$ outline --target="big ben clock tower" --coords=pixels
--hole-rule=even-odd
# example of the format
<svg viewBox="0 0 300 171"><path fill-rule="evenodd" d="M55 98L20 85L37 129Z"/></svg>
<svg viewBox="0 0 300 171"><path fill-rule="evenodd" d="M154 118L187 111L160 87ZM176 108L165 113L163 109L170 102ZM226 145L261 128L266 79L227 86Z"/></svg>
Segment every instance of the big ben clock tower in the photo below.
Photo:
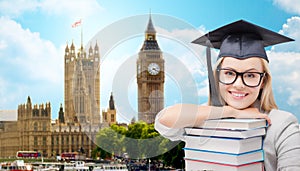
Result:
<svg viewBox="0 0 300 171"><path fill-rule="evenodd" d="M145 32L145 39L142 48L140 49L139 56L137 60L137 70L138 104L138 120L144 121L148 123L154 123L155 117L158 112L163 109L164 105L164 77L165 79L164 70L164 61L163 57L162 52L159 47L156 38L156 32L152 22L151 16L150 16L147 28Z"/></svg>

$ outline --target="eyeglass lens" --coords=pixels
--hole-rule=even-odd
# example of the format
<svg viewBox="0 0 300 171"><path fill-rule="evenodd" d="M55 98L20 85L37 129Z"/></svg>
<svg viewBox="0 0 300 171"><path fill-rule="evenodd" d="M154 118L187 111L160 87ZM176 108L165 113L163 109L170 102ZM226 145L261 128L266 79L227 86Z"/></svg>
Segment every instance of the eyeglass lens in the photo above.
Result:
<svg viewBox="0 0 300 171"><path fill-rule="evenodd" d="M242 80L245 85L251 87L255 87L259 85L261 81L261 79L264 73L254 72L238 72L231 69L218 69L219 75L219 81L224 84L233 84L236 80L239 75L241 75Z"/></svg>

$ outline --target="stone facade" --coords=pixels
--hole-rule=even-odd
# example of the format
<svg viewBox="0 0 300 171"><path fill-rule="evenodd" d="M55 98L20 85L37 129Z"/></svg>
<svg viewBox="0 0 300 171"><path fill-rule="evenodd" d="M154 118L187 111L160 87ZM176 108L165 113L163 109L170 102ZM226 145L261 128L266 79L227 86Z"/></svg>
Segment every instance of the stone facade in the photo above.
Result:
<svg viewBox="0 0 300 171"><path fill-rule="evenodd" d="M109 126L113 124L116 124L117 123L116 118L116 111L114 103L113 95L111 94L109 101L109 106L106 111L104 109L102 112L102 120L103 124L107 124Z"/></svg>
<svg viewBox="0 0 300 171"><path fill-rule="evenodd" d="M18 117L17 121L9 121L2 123L2 126L0 130L0 157L15 157L17 151L38 151L45 157L52 157L59 155L63 152L76 152L80 149L83 149L86 156L90 158L91 151L97 146L94 142L97 133L101 127L100 125L83 124L75 123L61 123L60 119L53 121L51 119L51 107L50 103L32 106L30 97L28 97L26 104L22 104L18 106ZM60 107L60 116L62 113L64 108Z"/></svg>
<svg viewBox="0 0 300 171"><path fill-rule="evenodd" d="M94 49L90 46L88 53L84 52L83 44L80 48L76 54L74 43L73 42L69 48L68 44L65 49L65 70L64 76L65 87L64 91L65 111L65 122L68 123L78 122L83 123L91 123L92 125L100 123L100 55L99 48L96 42Z"/></svg>
<svg viewBox="0 0 300 171"><path fill-rule="evenodd" d="M138 119L146 122L147 123L154 123L155 117L158 112L164 108L164 82L165 78L164 67L164 61L162 52L159 47L156 37L156 32L152 22L151 16L150 16L147 28L145 32L145 39L142 48L140 49L139 56L137 60L137 76L138 98Z"/></svg>
<svg viewBox="0 0 300 171"><path fill-rule="evenodd" d="M54 121L51 118L51 107L50 103L38 105L32 105L30 97L28 97L26 104L19 105L17 111L18 116L17 121L6 121L0 123L0 157L15 157L17 151L37 151L46 157L54 157L64 152L76 152L81 149L87 157L91 157L91 151L96 147L95 142L97 133L105 124L100 123L100 54L97 42L94 48L90 47L86 53L82 45L76 54L73 42L69 48L68 44L65 49L64 64L64 77L64 97L65 113L61 104L58 119ZM117 112L112 110L110 113Z"/></svg>

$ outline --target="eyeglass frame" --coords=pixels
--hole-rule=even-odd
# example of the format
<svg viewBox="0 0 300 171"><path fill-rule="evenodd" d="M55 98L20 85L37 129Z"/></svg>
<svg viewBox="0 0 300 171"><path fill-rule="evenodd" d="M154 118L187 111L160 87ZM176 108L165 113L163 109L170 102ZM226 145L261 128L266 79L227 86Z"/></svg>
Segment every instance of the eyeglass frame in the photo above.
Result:
<svg viewBox="0 0 300 171"><path fill-rule="evenodd" d="M241 76L241 79L244 85L248 87L255 88L253 87L258 87L261 83L262 79L266 74L266 72L248 72L250 71L244 72L238 72L232 69L221 68L217 68L216 72L217 70L218 81L223 84L227 85L234 84L238 77ZM254 86L250 86L245 83L243 75L246 73L255 73L260 75L260 78L258 84ZM230 83L225 83L220 80L220 70L228 70L234 72L236 75L234 80Z"/></svg>

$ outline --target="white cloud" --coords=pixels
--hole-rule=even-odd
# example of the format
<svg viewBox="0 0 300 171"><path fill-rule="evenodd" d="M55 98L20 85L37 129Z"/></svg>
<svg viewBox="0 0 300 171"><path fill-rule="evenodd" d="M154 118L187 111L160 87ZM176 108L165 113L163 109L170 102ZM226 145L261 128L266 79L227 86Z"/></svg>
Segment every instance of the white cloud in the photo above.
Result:
<svg viewBox="0 0 300 171"><path fill-rule="evenodd" d="M295 41L274 46L272 48L268 53L270 61L270 65L273 77L275 94L281 98L284 98L289 106L300 106L300 88L299 90L300 84L299 80L300 78L300 68L299 70L300 62L300 17L292 17L286 20L288 21L284 24L283 23L282 29L278 32L289 37L295 39Z"/></svg>
<svg viewBox="0 0 300 171"><path fill-rule="evenodd" d="M300 105L300 88L299 90L300 84L299 80L300 78L300 71L299 67L300 63L300 53L290 52L269 52L268 54L270 61L270 65L272 73L275 93L285 96L281 98L287 98L287 103L290 105Z"/></svg>
<svg viewBox="0 0 300 171"><path fill-rule="evenodd" d="M40 3L40 7L42 11L44 11L49 14L54 15L63 16L67 16L71 17L75 19L81 18L85 18L102 10L104 9L98 4L99 3L95 0L71 0L73 1L65 0L45 0Z"/></svg>
<svg viewBox="0 0 300 171"><path fill-rule="evenodd" d="M289 13L294 13L299 15L300 13L300 1L298 0L273 0L273 2L276 6L277 5L284 10Z"/></svg>
<svg viewBox="0 0 300 171"><path fill-rule="evenodd" d="M17 67L19 72L27 75L30 79L46 80L52 82L58 82L57 78L61 78L62 68L62 57L63 51L59 52L53 44L49 41L41 39L39 33L35 32L32 32L28 29L24 30L21 25L12 20L5 18L1 17L0 22L2 23L2 27L0 29L0 36L2 44L6 44L2 48L1 56L2 62L5 62L13 67Z"/></svg>
<svg viewBox="0 0 300 171"><path fill-rule="evenodd" d="M287 43L277 45L272 48L273 51L282 52L282 51L287 52L300 52L300 17L294 16L296 17L293 17L289 18L285 24L283 24L282 29L278 32L281 34L285 35L294 39L295 41Z"/></svg>
<svg viewBox="0 0 300 171"><path fill-rule="evenodd" d="M38 0L20 0L10 1L6 1L2 0L4 1L0 1L0 14L4 15L5 16L16 17L27 11L33 11L37 9L39 3Z"/></svg>
<svg viewBox="0 0 300 171"><path fill-rule="evenodd" d="M18 17L24 13L39 10L49 15L55 15L69 17L74 18L72 19L84 18L91 15L96 13L100 10L104 10L103 9L98 3L96 0L71 0L73 1L65 0L46 0L42 1L36 0L17 0L13 1L0 1L0 14L11 17Z"/></svg>
<svg viewBox="0 0 300 171"><path fill-rule="evenodd" d="M4 40L0 40L0 50L6 48L7 46L6 42Z"/></svg>
<svg viewBox="0 0 300 171"><path fill-rule="evenodd" d="M33 96L33 100L37 100L41 103L44 103L60 96L63 89L63 47L59 48L55 47L52 42L41 39L39 33L32 32L28 29L22 28L20 24L10 19L4 17L0 17L0 22L2 25L0 28L0 35L1 45L0 53L1 65L0 69L1 87L0 98L1 108L17 109L17 104L24 103L28 95ZM56 108L54 108L55 112Z"/></svg>

